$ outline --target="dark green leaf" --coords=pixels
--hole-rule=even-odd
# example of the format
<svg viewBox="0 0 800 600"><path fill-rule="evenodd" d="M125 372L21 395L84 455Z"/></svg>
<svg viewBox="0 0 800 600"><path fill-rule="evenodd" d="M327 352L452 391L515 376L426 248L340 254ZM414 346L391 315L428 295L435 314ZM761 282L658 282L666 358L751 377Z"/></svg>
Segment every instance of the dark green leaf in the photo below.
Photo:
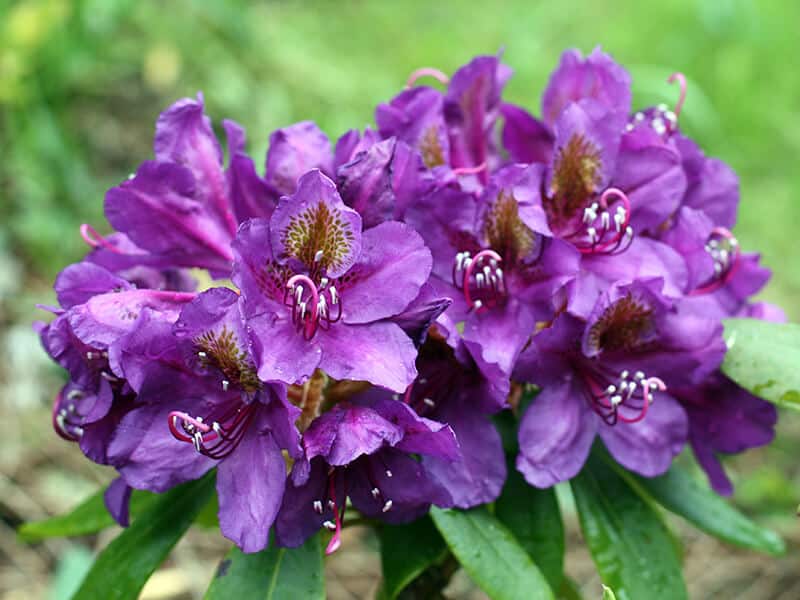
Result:
<svg viewBox="0 0 800 600"><path fill-rule="evenodd" d="M136 599L150 576L189 527L198 513L208 501L214 490L214 477L210 474L201 479L181 485L160 496L126 529L105 548L98 557L76 595L77 600L102 598L106 600Z"/></svg>
<svg viewBox="0 0 800 600"><path fill-rule="evenodd" d="M761 527L742 514L707 486L675 464L666 474L655 478L634 477L636 481L658 502L670 511L683 517L703 531L735 545L776 555L784 554L785 550L784 543L776 533Z"/></svg>
<svg viewBox="0 0 800 600"><path fill-rule="evenodd" d="M580 592L580 585L569 577L565 575L562 579L561 585L557 595L558 600L584 600Z"/></svg>
<svg viewBox="0 0 800 600"><path fill-rule="evenodd" d="M563 577L564 548L565 548L563 523L554 489L538 489L529 485L513 465L509 465L508 477L501 495L496 502L496 516L509 530L545 575L552 589L556 590L560 588Z"/></svg>
<svg viewBox="0 0 800 600"><path fill-rule="evenodd" d="M53 537L68 537L94 534L116 523L106 509L103 498L104 490L100 490L68 513L40 521L25 523L19 528L18 535L21 540L31 542ZM130 513L132 518L146 508L156 499L157 495L147 492L137 490L132 493Z"/></svg>
<svg viewBox="0 0 800 600"><path fill-rule="evenodd" d="M470 576L494 600L552 600L554 597L544 577L525 551L503 525L483 507L472 509L468 511L444 510L434 507L430 511L434 522L453 553Z"/></svg>
<svg viewBox="0 0 800 600"><path fill-rule="evenodd" d="M442 560L447 555L447 548L444 541L429 517L426 516L412 523L398 526L384 525L377 531L380 542L383 578L382 593L384 598L393 599L412 581L432 565Z"/></svg>
<svg viewBox="0 0 800 600"><path fill-rule="evenodd" d="M280 548L272 544L266 549L258 553L244 554L237 547L233 547L219 565L215 576L205 595L205 600L250 599L278 600L284 598L325 599L325 591L322 552L319 535L315 535L298 548Z"/></svg>
<svg viewBox="0 0 800 600"><path fill-rule="evenodd" d="M571 483L585 539L604 583L612 587L620 600L638 600L644 598L657 598L661 600L675 600L688 598L679 563L670 534L653 507L632 488L629 484L598 456L592 456L583 470Z"/></svg>
<svg viewBox="0 0 800 600"><path fill-rule="evenodd" d="M725 321L725 338L728 349L722 368L723 372L740 385L756 395L775 404L799 410L800 408L800 325L792 324L782 324L750 319L730 319Z"/></svg>

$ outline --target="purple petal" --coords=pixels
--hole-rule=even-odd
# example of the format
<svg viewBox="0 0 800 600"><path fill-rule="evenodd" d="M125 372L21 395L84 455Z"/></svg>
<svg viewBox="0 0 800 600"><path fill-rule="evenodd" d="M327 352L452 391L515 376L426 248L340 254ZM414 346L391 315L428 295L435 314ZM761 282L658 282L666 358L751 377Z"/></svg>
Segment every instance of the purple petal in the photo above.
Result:
<svg viewBox="0 0 800 600"><path fill-rule="evenodd" d="M86 302L94 296L114 291L129 290L133 288L128 282L102 267L88 262L81 262L69 266L59 273L54 286L59 303L64 308L69 308Z"/></svg>
<svg viewBox="0 0 800 600"><path fill-rule="evenodd" d="M416 351L413 343L397 324L386 322L377 322L361 325L334 324L328 331L317 331L317 337L323 349L323 355L319 367L334 379L347 379L365 381L402 393L418 374L415 367Z"/></svg>
<svg viewBox="0 0 800 600"><path fill-rule="evenodd" d="M553 136L547 126L532 116L522 108L512 104L505 103L500 106L504 122L502 136L503 145L508 152L512 161L520 163L549 163L553 149Z"/></svg>
<svg viewBox="0 0 800 600"><path fill-rule="evenodd" d="M329 176L333 176L331 144L328 138L316 124L310 121L303 121L271 133L269 149L266 160L266 183L283 195L289 195L295 192L298 181L302 175L313 169L318 169Z"/></svg>
<svg viewBox="0 0 800 600"><path fill-rule="evenodd" d="M367 323L397 315L418 296L421 286L427 281L432 265L432 258L420 235L409 226L399 222L392 221L383 223L362 233L361 253L348 275L354 282L340 287L344 323Z"/></svg>
<svg viewBox="0 0 800 600"><path fill-rule="evenodd" d="M394 316L391 320L400 326L403 330L414 342L418 346L424 343L430 328L439 316L444 313L452 303L452 299L439 295L431 284L425 282L420 289L418 296L400 313Z"/></svg>
<svg viewBox="0 0 800 600"><path fill-rule="evenodd" d="M104 503L106 508L113 518L120 526L125 527L129 526L129 513L131 493L133 489L128 485L122 477L118 477L113 480L104 493Z"/></svg>
<svg viewBox="0 0 800 600"><path fill-rule="evenodd" d="M475 359L482 362L496 365L509 377L517 357L535 328L535 320L530 310L522 304L511 299L503 306L490 309L483 313L473 312L466 321L463 338L466 345Z"/></svg>
<svg viewBox="0 0 800 600"><path fill-rule="evenodd" d="M225 178L222 168L222 151L212 128L210 119L204 115L203 96L199 94L197 101L187 98L178 101L160 115L157 122L154 146L156 160L161 161L170 161L187 167L191 172L196 183L197 196L214 212L231 236L235 231L236 225L226 192Z"/></svg>
<svg viewBox="0 0 800 600"><path fill-rule="evenodd" d="M217 476L217 488L219 500L219 512L220 530L225 537L231 540L246 553L258 552L268 546L269 532L280 507L286 479L286 464L280 449L270 434L259 432L257 424L253 423L242 441L232 454L219 464Z"/></svg>
<svg viewBox="0 0 800 600"><path fill-rule="evenodd" d="M506 476L506 468L501 438L490 420L485 416L463 410L451 410L443 409L438 416L449 424L455 433L461 449L461 459L454 462L428 456L422 457L422 463L427 472L437 481L444 486L452 497L453 505L463 509L494 501L501 492Z"/></svg>
<svg viewBox="0 0 800 600"><path fill-rule="evenodd" d="M317 337L312 341L305 340L301 332L299 332L289 318L282 318L272 313L263 313L248 320L253 346L253 353L256 360L258 377L263 381L279 381L291 384L303 382L311 376L317 367L321 367L320 363L323 351L319 340L321 331L317 333ZM274 342L280 339L280 343Z"/></svg>
<svg viewBox="0 0 800 600"><path fill-rule="evenodd" d="M450 153L448 135L443 113L444 97L442 93L429 87L420 86L403 91L388 104L381 104L376 108L375 117L382 138L394 137L418 151L426 167L431 168L449 164Z"/></svg>
<svg viewBox="0 0 800 600"><path fill-rule="evenodd" d="M517 468L531 485L541 488L547 488L557 483L571 479L580 471L587 457L597 430L597 418L586 404L580 384L570 379L560 381L543 388L523 416L518 433L520 450L516 463Z"/></svg>
<svg viewBox="0 0 800 600"><path fill-rule="evenodd" d="M283 300L285 295L287 278L277 264L272 253L270 242L270 225L268 219L252 219L242 224L232 245L235 258L233 268L232 280L240 290L245 304L245 313L250 316L268 309L274 312L283 310Z"/></svg>
<svg viewBox="0 0 800 600"><path fill-rule="evenodd" d="M302 176L298 182L296 192L290 196L283 197L270 219L270 233L272 249L279 262L284 263L289 262L296 270L324 268L328 277L335 278L344 274L358 258L361 250L361 218L357 212L344 205L333 182L318 170L313 170Z"/></svg>
<svg viewBox="0 0 800 600"><path fill-rule="evenodd" d="M682 407L668 394L658 391L644 419L636 423L619 423L614 426L600 425L599 433L609 451L618 462L625 467L646 477L653 477L664 473L670 466L674 457L680 453L687 441L688 425L686 414Z"/></svg>
<svg viewBox="0 0 800 600"><path fill-rule="evenodd" d="M558 67L552 74L542 98L542 113L546 123L553 124L570 103L591 100L612 111L618 115L615 120L620 120L618 127L620 131L630 111L631 99L629 74L608 55L597 48L585 59L578 50L568 50L563 53Z"/></svg>
<svg viewBox="0 0 800 600"><path fill-rule="evenodd" d="M141 248L170 259L173 265L229 271L232 258L230 243L233 234L200 199L197 185L190 170L175 163L148 161L141 165L135 177L108 191L105 200L106 217L115 228L129 236L134 243Z"/></svg>

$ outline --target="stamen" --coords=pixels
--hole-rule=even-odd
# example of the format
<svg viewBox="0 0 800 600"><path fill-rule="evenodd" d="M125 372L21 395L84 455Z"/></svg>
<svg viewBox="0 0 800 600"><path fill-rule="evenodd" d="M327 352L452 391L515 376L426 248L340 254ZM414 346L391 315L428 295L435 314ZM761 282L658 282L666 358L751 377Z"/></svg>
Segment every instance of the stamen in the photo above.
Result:
<svg viewBox="0 0 800 600"><path fill-rule="evenodd" d="M631 213L630 203L625 193L616 188L608 188L603 193L598 202L594 202L584 209L581 224L576 230L563 236L574 244L582 254L616 254L626 251L632 242L633 236L633 230L629 225Z"/></svg>
<svg viewBox="0 0 800 600"><path fill-rule="evenodd" d="M730 231L723 227L715 227L712 231L711 236L706 245L706 250L713 260L714 274L710 281L687 294L691 296L713 293L727 284L739 268L741 261L741 251L738 241Z"/></svg>
<svg viewBox="0 0 800 600"><path fill-rule="evenodd" d="M687 82L685 76L679 72L674 72L667 80L668 83L678 82L680 89L680 94L674 110L675 120L679 117L685 101L687 90Z"/></svg>
<svg viewBox="0 0 800 600"><path fill-rule="evenodd" d="M452 174L458 176L462 176L476 174L483 172L487 169L487 162L485 161L480 164L476 166L472 167L460 167L452 169Z"/></svg>
<svg viewBox="0 0 800 600"><path fill-rule="evenodd" d="M587 387L587 398L591 406L600 417L609 425L614 425L619 422L626 423L637 423L646 417L650 404L654 401L653 392L666 390L666 386L662 380L656 377L647 378L643 372L637 370L632 380L627 379L631 374L625 369L619 374L619 379L616 384L608 384L604 389L598 381L604 379L608 376L599 371L589 372L584 372L583 377Z"/></svg>
<svg viewBox="0 0 800 600"><path fill-rule="evenodd" d="M393 504L392 500L387 500L383 506L382 508L382 512L385 513L392 509Z"/></svg>
<svg viewBox="0 0 800 600"><path fill-rule="evenodd" d="M447 75L440 70L430 67L425 67L416 70L411 73L406 84L406 88L409 89L413 87L418 79L427 76L435 79L444 85L449 85L449 79Z"/></svg>
<svg viewBox="0 0 800 600"><path fill-rule="evenodd" d="M477 253L474 257L470 257L469 252L457 253L452 273L453 284L463 292L466 302L472 309L477 311L485 305L491 307L497 304L506 292L503 274L502 270L497 266L503 261L498 253L490 249L485 249Z"/></svg>
<svg viewBox="0 0 800 600"><path fill-rule="evenodd" d="M321 514L323 513L323 508L321 500L314 500L313 504L313 508L316 513Z"/></svg>
<svg viewBox="0 0 800 600"><path fill-rule="evenodd" d="M243 438L247 428L255 415L257 404L253 403L246 404L239 402L221 409L218 417L213 413L206 418L200 416L194 417L182 411L171 411L168 416L168 425L173 437L182 442L193 444L197 452L213 459L221 459L233 452ZM209 421L213 424L209 425L205 422Z"/></svg>
<svg viewBox="0 0 800 600"><path fill-rule="evenodd" d="M97 232L91 225L85 223L80 225L79 230L81 237L87 244L93 248L102 248L118 254L124 254L126 253L120 250L106 238Z"/></svg>

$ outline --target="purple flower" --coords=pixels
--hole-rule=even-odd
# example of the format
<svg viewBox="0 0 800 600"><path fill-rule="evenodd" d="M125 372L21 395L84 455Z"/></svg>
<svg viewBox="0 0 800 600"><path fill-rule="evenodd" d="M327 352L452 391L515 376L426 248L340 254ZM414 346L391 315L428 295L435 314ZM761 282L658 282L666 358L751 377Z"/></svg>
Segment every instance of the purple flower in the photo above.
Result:
<svg viewBox="0 0 800 600"><path fill-rule="evenodd" d="M719 372L707 378L703 385L671 389L673 395L683 406L689 418L689 440L698 462L706 472L713 489L721 495L731 495L733 488L720 463L717 453L732 454L767 444L772 441L777 417L775 406L747 392Z"/></svg>
<svg viewBox="0 0 800 600"><path fill-rule="evenodd" d="M539 332L519 361L514 377L538 384L542 389L523 417L519 432L520 451L516 466L533 486L546 487L575 476L582 466L596 434L600 435L611 453L623 466L646 476L654 476L665 471L686 442L687 422L685 411L666 390L676 386L697 384L718 366L725 352L719 322L687 311L688 306L673 302L661 293L662 280L648 280L614 287L600 296L586 324L564 313L551 326Z"/></svg>
<svg viewBox="0 0 800 600"><path fill-rule="evenodd" d="M276 524L277 541L280 545L296 547L323 526L335 532L326 551L332 553L340 546L341 525L348 496L356 509L366 516L394 523L408 522L426 513L431 503L450 506L450 495L427 475L422 465L411 457L410 453L436 456L451 461L458 457L458 445L451 429L443 424L420 417L408 406L399 401L368 394L339 404L313 421L303 436L304 459L295 464Z"/></svg>
<svg viewBox="0 0 800 600"><path fill-rule="evenodd" d="M299 456L299 434L293 424L301 411L287 401L285 385L260 382L257 378L237 294L228 288L212 288L184 307L177 322L167 330L145 330L139 339L133 340L120 356L121 370L131 379L137 381L137 408L124 416L109 451L125 481L133 487L161 491L184 481L196 478L217 465L217 488L220 504L220 524L223 534L248 553L264 549L282 497L286 472L283 449L293 456ZM143 368L147 370L142 378L130 376ZM166 366L156 371L151 367L156 361Z"/></svg>
<svg viewBox="0 0 800 600"><path fill-rule="evenodd" d="M454 431L460 447L460 457L454 461L432 455L422 456L422 464L430 477L444 487L450 495L454 506L466 508L494 501L501 492L506 476L505 459L501 439L489 416L508 407L509 380L502 372L485 364L483 373L460 339L452 348L438 334L432 334L421 349L417 363L420 374L406 392L404 399L419 415L448 424Z"/></svg>
<svg viewBox="0 0 800 600"><path fill-rule="evenodd" d="M414 365L416 351L411 340L391 318L400 314L418 295L430 272L431 257L420 236L406 225L396 222L386 222L362 232L360 214L344 205L333 182L315 169L300 179L296 193L283 198L270 220L254 219L242 225L234 245L236 256L234 280L241 290L248 324L254 336L259 379L266 381L302 382L318 367L335 379L363 380L402 392L417 374Z"/></svg>
<svg viewBox="0 0 800 600"><path fill-rule="evenodd" d="M496 364L508 377L518 354L539 321L551 318L554 311L553 298L556 291L576 276L578 264L578 252L561 240L552 239L539 200L541 170L539 166L514 165L496 172L479 198L452 185L442 187L409 209L405 219L422 234L435 257L431 283L441 295L453 297L453 304L446 312L454 322L464 322L463 341L479 362Z"/></svg>

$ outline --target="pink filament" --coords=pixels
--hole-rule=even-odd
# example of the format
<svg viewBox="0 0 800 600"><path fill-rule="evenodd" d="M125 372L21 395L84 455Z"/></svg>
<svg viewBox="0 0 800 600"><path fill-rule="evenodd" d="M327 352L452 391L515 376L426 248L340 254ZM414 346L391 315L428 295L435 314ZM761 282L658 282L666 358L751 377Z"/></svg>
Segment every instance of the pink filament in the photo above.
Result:
<svg viewBox="0 0 800 600"><path fill-rule="evenodd" d="M302 284L309 292L311 296L311 307L306 309L306 315L302 315L304 332L305 339L311 339L316 331L317 325L319 301L319 293L315 284L307 275L297 274L290 278L287 283L287 287L293 295L297 285ZM292 316L294 322L297 318L296 313L298 302L295 300L292 305Z"/></svg>
<svg viewBox="0 0 800 600"><path fill-rule="evenodd" d="M451 171L454 175L459 176L477 174L482 172L486 170L487 166L486 160L480 164L474 167L461 167L455 168Z"/></svg>
<svg viewBox="0 0 800 600"><path fill-rule="evenodd" d="M327 555L334 553L341 545L342 518L345 507L343 505L341 515L336 502L336 496L334 472L332 469L329 475L329 498L333 503L333 509L335 524L335 530L333 535L326 548L325 553Z"/></svg>
<svg viewBox="0 0 800 600"><path fill-rule="evenodd" d="M676 81L679 83L680 91L679 99L675 106L674 112L677 118L680 114L685 101L687 90L687 82L685 76L679 72L675 72L668 78L667 82L672 83Z"/></svg>
<svg viewBox="0 0 800 600"><path fill-rule="evenodd" d="M449 79L447 75L441 71L437 69L429 67L425 67L416 70L410 74L405 87L408 89L412 88L418 79L427 76L434 78L444 85L449 84Z"/></svg>
<svg viewBox="0 0 800 600"><path fill-rule="evenodd" d="M82 238L87 244L93 248L103 248L118 254L125 254L96 231L91 225L84 223L79 227L80 234Z"/></svg>

